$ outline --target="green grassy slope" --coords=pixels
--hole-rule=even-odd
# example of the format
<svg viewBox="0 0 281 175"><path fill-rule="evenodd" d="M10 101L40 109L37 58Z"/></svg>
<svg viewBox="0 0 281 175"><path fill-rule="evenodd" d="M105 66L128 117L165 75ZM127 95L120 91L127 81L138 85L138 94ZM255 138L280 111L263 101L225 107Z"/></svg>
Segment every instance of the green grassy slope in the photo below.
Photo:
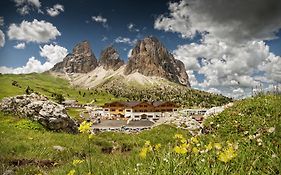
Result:
<svg viewBox="0 0 281 175"><path fill-rule="evenodd" d="M122 100L123 98L116 99L113 95L106 93L100 93L85 89L72 87L67 80L59 78L52 76L47 73L38 74L32 73L33 74L11 75L0 75L0 98L22 94L24 94L26 89L28 86L35 91L45 95L51 98L53 93L62 94L65 99L72 99L77 100L81 103L89 103L94 100L96 104L103 104L106 102L117 100ZM18 86L12 86L13 80L17 82Z"/></svg>
<svg viewBox="0 0 281 175"><path fill-rule="evenodd" d="M94 174L187 174L280 174L281 170L281 98L280 96L262 96L235 102L234 106L228 109L216 116L211 117L204 123L208 133L200 136L192 140L188 132L167 125L163 125L148 131L137 134L107 133L98 134L91 140L92 162ZM76 174L86 174L88 171L86 162L75 166L71 163L75 159L80 159L84 160L88 149L87 138L84 134L73 135L69 134L48 132L33 122L0 113L0 160L1 164L0 169L0 173L7 170L13 170L20 174L66 174L71 170L76 170ZM44 167L29 163L21 166L13 167L8 163L16 159L43 160L47 159L56 162L55 166ZM160 143L162 147L158 150L148 151L145 158L141 158L139 154L146 140L150 140L152 145ZM174 149L176 145L183 145L187 140L186 152L177 153ZM120 148L111 154L103 153L102 148L116 147ZM52 149L53 145L59 145L67 148L61 152ZM175 133L182 134L184 139L179 140L174 138ZM228 158L226 162L223 162L219 155L223 155ZM222 148L220 149L215 148L215 143L221 144ZM234 151L229 149L233 147Z"/></svg>

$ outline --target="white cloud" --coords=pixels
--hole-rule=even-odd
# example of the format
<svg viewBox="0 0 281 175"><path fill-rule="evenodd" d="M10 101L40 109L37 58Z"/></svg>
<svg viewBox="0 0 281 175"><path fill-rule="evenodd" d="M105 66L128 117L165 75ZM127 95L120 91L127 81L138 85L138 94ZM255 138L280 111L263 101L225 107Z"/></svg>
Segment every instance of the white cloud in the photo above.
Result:
<svg viewBox="0 0 281 175"><path fill-rule="evenodd" d="M40 10L41 4L42 3L38 0L14 0L14 1L16 4L17 10L21 15L25 15L29 14L31 10L37 10L39 13L43 11Z"/></svg>
<svg viewBox="0 0 281 175"><path fill-rule="evenodd" d="M25 43L18 43L18 44L14 46L14 48L19 49L24 49L26 47Z"/></svg>
<svg viewBox="0 0 281 175"><path fill-rule="evenodd" d="M223 93L219 90L215 88L211 88L206 91L214 94L219 94Z"/></svg>
<svg viewBox="0 0 281 175"><path fill-rule="evenodd" d="M105 36L103 36L102 41L105 41L109 39Z"/></svg>
<svg viewBox="0 0 281 175"><path fill-rule="evenodd" d="M132 40L130 38L124 37L119 36L119 38L118 36L115 40L116 43L121 43L126 44L133 45L138 41L136 39Z"/></svg>
<svg viewBox="0 0 281 175"><path fill-rule="evenodd" d="M129 31L134 32L139 32L140 31L137 27L136 29L136 25L132 23L129 23L127 26Z"/></svg>
<svg viewBox="0 0 281 175"><path fill-rule="evenodd" d="M58 45L55 45L51 44L49 45L45 45L42 47L40 47L40 56L45 57L47 58L47 62L48 62L54 65L55 64L62 61L63 59L68 53L67 49Z"/></svg>
<svg viewBox="0 0 281 175"><path fill-rule="evenodd" d="M43 20L39 21L35 18L32 22L24 21L26 20L23 21L19 24L12 23L9 27L8 31L8 35L9 39L13 39L22 41L31 42L44 43L48 42L53 39L56 39L56 37L61 35L61 34L55 26L51 23L47 22Z"/></svg>
<svg viewBox="0 0 281 175"><path fill-rule="evenodd" d="M0 68L0 72L4 74L24 74L36 72L39 73L46 71L52 68L52 66L49 62L45 62L43 65L39 60L35 59L35 57L30 57L28 61L25 66L14 68L7 67L5 66L1 66Z"/></svg>
<svg viewBox="0 0 281 175"><path fill-rule="evenodd" d="M48 15L52 16L53 17L58 15L62 12L64 12L64 6L60 4L57 4L55 5L51 8L47 8L47 11Z"/></svg>
<svg viewBox="0 0 281 175"><path fill-rule="evenodd" d="M0 72L4 74L23 74L32 73L34 72L39 73L44 72L49 70L57 63L63 60L63 59L68 53L67 49L57 45L53 45L52 44L48 45L44 45L43 47L40 47L40 54L41 56L46 58L46 62L42 64L39 60L34 57L29 58L28 61L25 66L15 68L3 66L0 66Z"/></svg>
<svg viewBox="0 0 281 175"><path fill-rule="evenodd" d="M0 32L0 47L3 47L5 44L5 35L2 31L1 29Z"/></svg>
<svg viewBox="0 0 281 175"><path fill-rule="evenodd" d="M162 30L180 33L184 37L194 37L198 32L204 34L208 37L218 39L225 42L233 42L238 43L256 40L266 40L276 38L276 33L281 26L280 17L281 19L281 1L275 0L270 1L256 0L255 2L242 0L230 1L212 0L214 1L198 0L182 0L182 1L169 4L170 15L168 16L161 15L155 20L154 27Z"/></svg>
<svg viewBox="0 0 281 175"><path fill-rule="evenodd" d="M103 27L107 28L108 27L107 23L107 19L103 17L100 15L96 16L93 16L91 17L93 21L97 22L98 23L102 23Z"/></svg>
<svg viewBox="0 0 281 175"><path fill-rule="evenodd" d="M178 33L184 38L192 38L199 34L203 37L199 43L193 43L178 46L173 52L176 58L184 62L193 85L198 86L202 89L214 91L215 89L226 95L238 97L238 92L242 95L249 95L249 89L261 83L265 83L267 87L268 83L281 82L281 58L275 55L269 51L269 46L262 40L269 40L277 38L276 33L281 27L281 1L265 1L261 0L251 1L238 0L234 1L226 1L216 0L212 1L198 0L182 0L182 1L169 4L170 15L160 15L155 21L154 26L156 29ZM204 75L204 79L200 78L200 84L194 75L193 71L198 71L198 73Z"/></svg>

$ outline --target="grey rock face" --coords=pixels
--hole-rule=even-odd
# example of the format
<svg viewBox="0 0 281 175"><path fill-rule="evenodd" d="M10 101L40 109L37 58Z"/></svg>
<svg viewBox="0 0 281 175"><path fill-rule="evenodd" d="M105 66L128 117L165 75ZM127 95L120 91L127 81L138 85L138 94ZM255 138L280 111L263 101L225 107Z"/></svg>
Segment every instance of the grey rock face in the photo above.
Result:
<svg viewBox="0 0 281 175"><path fill-rule="evenodd" d="M63 61L56 64L51 70L52 71L58 72L77 73L86 73L91 71L95 69L98 65L97 60L90 47L90 45L88 41L83 41L75 46L72 53L67 55L63 60Z"/></svg>
<svg viewBox="0 0 281 175"><path fill-rule="evenodd" d="M37 121L45 127L51 130L60 131L64 131L72 133L77 133L77 125L75 121L70 118L67 114L65 109L62 105L49 101L46 97L33 93L29 95L20 95L13 97L4 98L0 104L0 111L10 112L22 116L26 117L32 120Z"/></svg>
<svg viewBox="0 0 281 175"><path fill-rule="evenodd" d="M142 40L138 41L136 45L132 51L132 54L126 66L125 73L127 75L132 73L137 72L147 76L157 76L162 77L174 82L181 84L190 88L190 84L188 80L188 76L185 69L184 64L180 60L176 60L171 53L168 52L168 51L158 39L154 37L147 37Z"/></svg>
<svg viewBox="0 0 281 175"><path fill-rule="evenodd" d="M110 69L116 70L120 68L123 64L124 66L124 61L120 59L120 56L116 49L111 46L109 46L101 52L101 54L99 62L99 66L103 66L103 68L107 70Z"/></svg>

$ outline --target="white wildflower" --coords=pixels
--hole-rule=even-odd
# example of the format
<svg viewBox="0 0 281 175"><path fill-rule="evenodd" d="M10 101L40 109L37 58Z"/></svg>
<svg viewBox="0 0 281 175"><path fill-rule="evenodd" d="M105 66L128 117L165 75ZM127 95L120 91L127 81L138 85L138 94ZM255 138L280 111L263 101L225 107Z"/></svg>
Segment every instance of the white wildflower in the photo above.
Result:
<svg viewBox="0 0 281 175"><path fill-rule="evenodd" d="M275 132L275 127L271 127L266 131L270 133L271 133Z"/></svg>

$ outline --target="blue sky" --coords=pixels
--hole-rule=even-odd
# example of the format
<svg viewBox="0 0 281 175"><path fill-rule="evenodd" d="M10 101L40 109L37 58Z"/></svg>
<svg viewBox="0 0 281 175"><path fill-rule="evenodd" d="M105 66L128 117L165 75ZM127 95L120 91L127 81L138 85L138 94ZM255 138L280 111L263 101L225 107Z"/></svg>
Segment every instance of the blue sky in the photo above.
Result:
<svg viewBox="0 0 281 175"><path fill-rule="evenodd" d="M0 4L0 73L19 73L42 72L53 66L56 62L61 61L66 54L71 52L74 45L84 40L90 41L92 49L96 57L99 58L101 50L112 44L119 52L122 59L126 60L129 51L137 40L152 35L157 37L177 59L184 62L192 87L239 98L250 95L252 90L258 91L258 86L263 86L263 89L269 90L281 83L281 0L266 1L262 0L238 0L234 1L222 0L182 0L174 1L154 0L140 0L136 1L124 0L115 1L111 0L50 0L46 1L38 0L2 0Z"/></svg>
<svg viewBox="0 0 281 175"><path fill-rule="evenodd" d="M123 0L119 1L111 1L107 0L103 1L84 0L80 1L41 1L41 9L45 14L38 13L37 10L30 11L28 15L22 15L16 12L15 1L0 1L0 16L4 16L4 26L1 28L4 32L8 30L10 24L13 23L19 24L24 20L31 22L33 19L44 20L51 23L57 28L61 35L47 43L49 43L55 42L59 45L64 47L70 52L76 43L85 40L89 40L95 56L99 58L101 50L113 43L120 53L122 58L126 60L128 52L133 46L126 43L117 43L113 41L118 37L129 38L132 40L141 39L146 36L153 35L159 38L170 51L174 50L178 44L188 43L193 39L185 39L178 37L178 34L154 29L154 20L161 14L168 12L167 6L168 1L127 1ZM25 49L16 49L12 47L20 42L16 40L9 40L6 36L6 42L4 47L0 49L0 57L1 59L0 66L16 67L24 65L27 61L29 57L33 56L42 61L45 59L40 57L38 43L27 42ZM47 15L45 9L51 7L56 4L63 4L65 11L54 17ZM96 22L92 20L92 16L101 16L107 20L105 26L101 23ZM127 28L129 24L133 24L136 31L131 31ZM41 46L46 43L40 43Z"/></svg>

